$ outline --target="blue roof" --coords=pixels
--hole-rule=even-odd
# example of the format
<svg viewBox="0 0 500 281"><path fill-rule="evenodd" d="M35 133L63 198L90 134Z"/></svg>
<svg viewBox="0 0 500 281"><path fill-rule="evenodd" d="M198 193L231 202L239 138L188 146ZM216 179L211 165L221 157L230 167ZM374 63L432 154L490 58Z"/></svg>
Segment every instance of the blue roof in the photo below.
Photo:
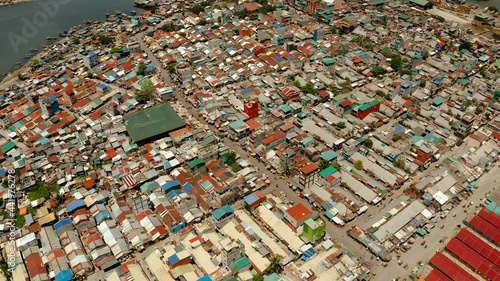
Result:
<svg viewBox="0 0 500 281"><path fill-rule="evenodd" d="M92 56L97 55L95 52L89 52L88 54Z"/></svg>
<svg viewBox="0 0 500 281"><path fill-rule="evenodd" d="M171 264L174 265L178 262L179 262L179 259L175 254L170 257L168 259Z"/></svg>
<svg viewBox="0 0 500 281"><path fill-rule="evenodd" d="M242 92L240 93L245 94L251 92L255 92L255 90L250 88L242 90Z"/></svg>
<svg viewBox="0 0 500 281"><path fill-rule="evenodd" d="M156 67L152 65L148 66L145 70L156 69Z"/></svg>
<svg viewBox="0 0 500 281"><path fill-rule="evenodd" d="M326 160L329 161L336 159L338 156L338 155L335 151L331 150L327 151L321 154L320 157L321 158Z"/></svg>
<svg viewBox="0 0 500 281"><path fill-rule="evenodd" d="M50 99L49 100L51 103L58 102L57 98L53 96L52 96L48 98Z"/></svg>
<svg viewBox="0 0 500 281"><path fill-rule="evenodd" d="M398 126L395 127L395 133L397 133L401 131L402 129L403 131L403 127L398 125Z"/></svg>
<svg viewBox="0 0 500 281"><path fill-rule="evenodd" d="M183 187L184 191L185 190L188 194L189 192L193 187L190 183L186 183Z"/></svg>
<svg viewBox="0 0 500 281"><path fill-rule="evenodd" d="M66 207L68 211L69 212L71 213L77 210L82 208L86 208L86 204L83 199L78 199L80 200L75 200L67 204Z"/></svg>
<svg viewBox="0 0 500 281"><path fill-rule="evenodd" d="M100 84L96 86L102 89L106 89L107 87L107 86L103 84Z"/></svg>
<svg viewBox="0 0 500 281"><path fill-rule="evenodd" d="M180 183L176 180L173 181L165 183L162 187L165 192L166 192L171 189L178 187L181 187Z"/></svg>
<svg viewBox="0 0 500 281"><path fill-rule="evenodd" d="M0 169L0 175L2 175L6 174L6 173L5 169Z"/></svg>
<svg viewBox="0 0 500 281"><path fill-rule="evenodd" d="M71 281L73 276L73 274L71 270L69 269L62 271L56 275L55 276L55 280L58 281Z"/></svg>
<svg viewBox="0 0 500 281"><path fill-rule="evenodd" d="M197 280L198 281L213 281L208 275L203 277L202 277Z"/></svg>
<svg viewBox="0 0 500 281"><path fill-rule="evenodd" d="M95 217L96 222L99 223L103 220L109 218L111 218L111 216L109 212L102 212L98 214Z"/></svg>
<svg viewBox="0 0 500 281"><path fill-rule="evenodd" d="M165 169L170 169L172 166L169 162L165 162L164 165Z"/></svg>
<svg viewBox="0 0 500 281"><path fill-rule="evenodd" d="M435 105L440 105L444 102L443 98L439 97L438 97L434 99L433 102Z"/></svg>
<svg viewBox="0 0 500 281"><path fill-rule="evenodd" d="M167 195L167 197L170 199L172 199L179 195L183 193L182 191L178 190L174 190L170 191Z"/></svg>
<svg viewBox="0 0 500 281"><path fill-rule="evenodd" d="M216 220L218 220L224 216L225 215L229 213L233 213L235 211L228 205L226 205L212 212L213 215Z"/></svg>
<svg viewBox="0 0 500 281"><path fill-rule="evenodd" d="M245 195L244 199L247 204L250 205L257 201L258 199L259 201L259 197L257 195L253 194L250 194L246 196Z"/></svg>
<svg viewBox="0 0 500 281"><path fill-rule="evenodd" d="M309 249L303 253L303 257L302 258L303 260L307 260L309 258L315 255L316 253L316 251L315 251L311 248Z"/></svg>
<svg viewBox="0 0 500 281"><path fill-rule="evenodd" d="M63 226L67 225L72 224L72 223L71 219L67 218L69 219L65 219L58 221L59 222L55 223L54 228L56 231Z"/></svg>

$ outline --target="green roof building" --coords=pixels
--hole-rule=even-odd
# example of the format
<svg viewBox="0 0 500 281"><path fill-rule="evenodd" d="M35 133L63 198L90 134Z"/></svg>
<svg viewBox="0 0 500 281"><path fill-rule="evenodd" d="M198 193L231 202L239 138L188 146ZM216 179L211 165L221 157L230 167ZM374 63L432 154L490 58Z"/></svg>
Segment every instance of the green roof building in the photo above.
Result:
<svg viewBox="0 0 500 281"><path fill-rule="evenodd" d="M433 5L432 3L426 0L410 0L410 4L411 6L415 6L417 7L425 10L432 9Z"/></svg>
<svg viewBox="0 0 500 281"><path fill-rule="evenodd" d="M325 234L326 225L324 221L320 218L315 219L317 220L309 219L304 222L303 233L303 235L309 239L312 243L315 243L322 238Z"/></svg>
<svg viewBox="0 0 500 281"><path fill-rule="evenodd" d="M134 142L139 143L151 141L164 136L171 132L185 127L185 124L172 107L167 103L161 105L143 110L139 112L124 116L127 131L132 138Z"/></svg>

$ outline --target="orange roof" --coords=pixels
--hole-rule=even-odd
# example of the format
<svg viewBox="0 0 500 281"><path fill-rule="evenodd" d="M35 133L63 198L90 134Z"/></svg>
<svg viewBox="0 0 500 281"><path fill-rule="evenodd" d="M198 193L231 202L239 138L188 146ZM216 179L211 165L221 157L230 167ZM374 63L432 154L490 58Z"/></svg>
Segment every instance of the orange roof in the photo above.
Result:
<svg viewBox="0 0 500 281"><path fill-rule="evenodd" d="M281 138L285 137L287 135L283 132L281 131L263 140L262 141L263 144L268 144Z"/></svg>
<svg viewBox="0 0 500 281"><path fill-rule="evenodd" d="M295 221L299 221L313 214L306 206L301 203L298 204L290 208L286 211Z"/></svg>
<svg viewBox="0 0 500 281"><path fill-rule="evenodd" d="M308 174L314 171L319 169L319 166L317 164L313 163L310 164L302 168L301 171L302 172L305 174Z"/></svg>

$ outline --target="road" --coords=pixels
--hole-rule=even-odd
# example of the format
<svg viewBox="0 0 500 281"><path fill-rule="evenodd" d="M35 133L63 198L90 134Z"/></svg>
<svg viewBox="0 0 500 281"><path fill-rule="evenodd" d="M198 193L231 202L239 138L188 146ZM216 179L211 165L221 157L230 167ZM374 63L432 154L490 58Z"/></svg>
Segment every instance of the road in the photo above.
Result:
<svg viewBox="0 0 500 281"><path fill-rule="evenodd" d="M446 244L459 230L458 225L463 225L462 221L467 217L472 217L477 209L475 207L485 196L485 195L493 190L497 184L497 180L500 180L498 176L500 169L496 164L495 167L476 181L478 188L470 197L469 201L465 200L458 206L450 212L446 218L438 220L437 226L444 225L443 229L436 227L427 235L421 238L417 238L415 244L411 245L411 249L402 255L400 259L403 263L401 267L393 259L386 268L380 266L371 269L376 275L373 280L387 281L399 276L403 278L408 276L419 261L426 263L433 255L437 249L442 250ZM470 209L466 207L467 213L464 212L463 204L469 204ZM405 264L409 264L409 269L403 269ZM425 240L427 248L420 244ZM453 217L453 213L457 213L456 217ZM470 207L470 202L474 203ZM443 239L443 243L438 242Z"/></svg>
<svg viewBox="0 0 500 281"><path fill-rule="evenodd" d="M19 148L25 152L29 150L29 149L24 143L10 137L9 134L13 132L11 132L9 131L4 129L0 129L0 134L5 138L10 141L13 141L17 146Z"/></svg>
<svg viewBox="0 0 500 281"><path fill-rule="evenodd" d="M350 238L347 237L346 232L349 228L348 226L340 227L326 219L326 229L328 234L334 239L336 239L345 246L345 250L349 251L359 258L363 257L367 258L372 255L370 253L366 254L367 251L359 244ZM309 205L306 199L302 198L290 188L288 187L287 178L280 179L279 176L275 176L270 173L271 186L264 190L268 193L275 191L284 193L288 199L296 203L302 202L307 206ZM173 84L170 75L162 66L156 57L144 43L141 35L137 35L136 38L140 45L142 50L148 55L148 58L158 70L158 74L169 84ZM266 171L264 164L256 159L250 156L250 154L242 149L239 144L224 137L223 141L226 146L240 155L261 171ZM177 87L175 94L177 98L188 111L188 112L194 116L198 116L197 110L188 103L185 98L180 95ZM208 123L202 118L199 121L208 126L215 135L218 135L216 128ZM379 211L376 206L371 206L368 212L359 219L366 219L369 212L375 212ZM313 211L314 214L323 214L316 211ZM275 187L277 183L279 187Z"/></svg>

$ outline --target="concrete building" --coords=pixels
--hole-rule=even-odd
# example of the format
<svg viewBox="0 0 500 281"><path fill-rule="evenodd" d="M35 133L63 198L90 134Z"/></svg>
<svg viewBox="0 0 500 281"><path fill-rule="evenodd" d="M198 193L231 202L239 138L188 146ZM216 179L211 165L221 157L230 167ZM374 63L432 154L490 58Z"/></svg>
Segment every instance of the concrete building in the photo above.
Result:
<svg viewBox="0 0 500 281"><path fill-rule="evenodd" d="M309 239L312 243L315 243L322 238L323 238L326 232L326 225L324 221L319 217L316 219L309 219L304 222L303 235Z"/></svg>
<svg viewBox="0 0 500 281"><path fill-rule="evenodd" d="M221 239L218 244L221 251L221 258L223 266L226 267L228 266L237 260L243 257L245 257L245 248L244 246L239 240L233 241L228 237L224 237L226 238Z"/></svg>
<svg viewBox="0 0 500 281"><path fill-rule="evenodd" d="M285 219L290 222L291 225L296 228L300 227L304 222L312 217L313 213L306 206L301 203L300 203L285 211L284 214Z"/></svg>
<svg viewBox="0 0 500 281"><path fill-rule="evenodd" d="M92 67L98 64L98 58L97 54L93 52L89 52L86 56L83 57L83 61L84 65L88 67Z"/></svg>
<svg viewBox="0 0 500 281"><path fill-rule="evenodd" d="M312 163L300 169L300 174L299 181L303 186L305 188L309 188L314 182L318 180L319 176L319 170L320 170L318 165L314 163Z"/></svg>

